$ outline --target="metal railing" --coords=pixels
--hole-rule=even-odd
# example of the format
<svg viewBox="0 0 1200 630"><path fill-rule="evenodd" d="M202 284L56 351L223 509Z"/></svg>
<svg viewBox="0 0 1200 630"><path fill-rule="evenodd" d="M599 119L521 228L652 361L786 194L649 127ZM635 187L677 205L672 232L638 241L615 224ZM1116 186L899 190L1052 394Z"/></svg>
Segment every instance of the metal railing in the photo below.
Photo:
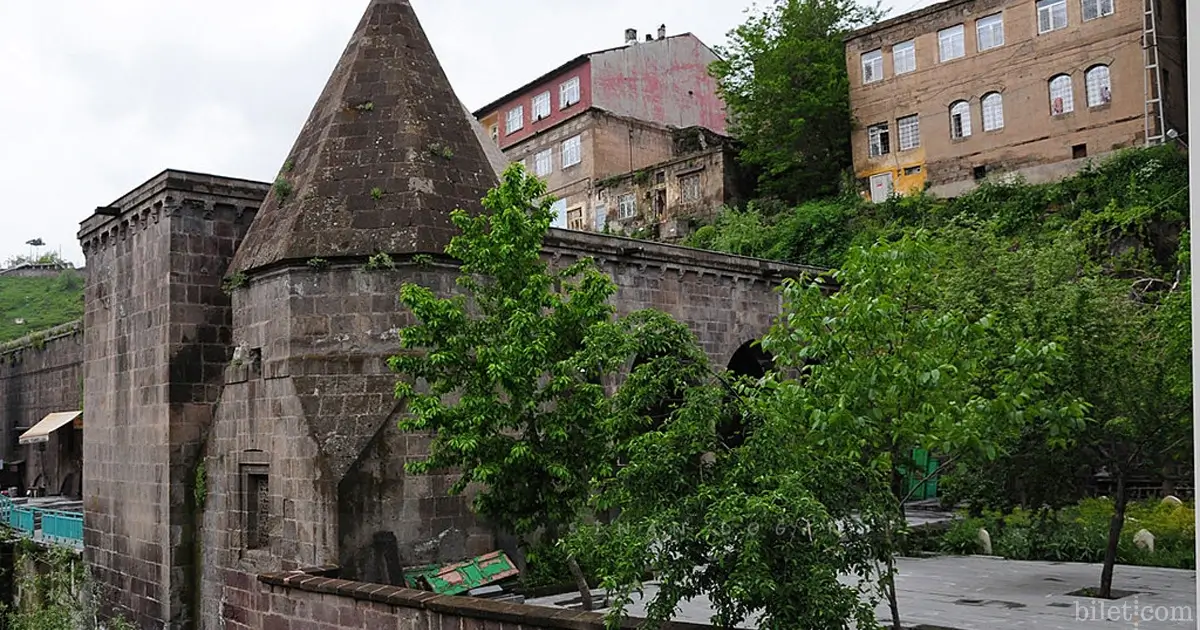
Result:
<svg viewBox="0 0 1200 630"><path fill-rule="evenodd" d="M21 535L53 544L81 547L83 543L83 514L16 505L8 496L0 495L0 524L6 525Z"/></svg>

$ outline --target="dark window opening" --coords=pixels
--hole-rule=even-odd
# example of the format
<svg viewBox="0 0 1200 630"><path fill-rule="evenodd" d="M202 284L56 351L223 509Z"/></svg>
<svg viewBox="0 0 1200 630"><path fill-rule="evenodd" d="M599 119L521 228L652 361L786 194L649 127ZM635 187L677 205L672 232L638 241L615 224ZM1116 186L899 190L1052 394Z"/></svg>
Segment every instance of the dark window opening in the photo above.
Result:
<svg viewBox="0 0 1200 630"><path fill-rule="evenodd" d="M752 428L748 424L747 409L741 405L733 391L728 391L726 397L726 404L717 428L718 435L722 443L729 448L736 448L744 444ZM756 341L745 342L734 354L728 364L728 370L736 376L758 379L763 378L770 370L774 369L774 360Z"/></svg>
<svg viewBox="0 0 1200 630"><path fill-rule="evenodd" d="M1072 159L1081 159L1087 157L1087 148L1086 144L1072 145Z"/></svg>
<svg viewBox="0 0 1200 630"><path fill-rule="evenodd" d="M665 171L658 171L655 176L656 179L655 184L665 184Z"/></svg>
<svg viewBox="0 0 1200 630"><path fill-rule="evenodd" d="M245 540L245 547L250 550L267 548L269 542L268 527L270 511L269 477L266 466L246 466L243 471L243 505Z"/></svg>
<svg viewBox="0 0 1200 630"><path fill-rule="evenodd" d="M980 180L986 178L986 165L978 165L973 168L973 176L975 180Z"/></svg>
<svg viewBox="0 0 1200 630"><path fill-rule="evenodd" d="M903 170L903 175L915 175L920 173L922 169L922 166L913 166L909 167L905 167Z"/></svg>

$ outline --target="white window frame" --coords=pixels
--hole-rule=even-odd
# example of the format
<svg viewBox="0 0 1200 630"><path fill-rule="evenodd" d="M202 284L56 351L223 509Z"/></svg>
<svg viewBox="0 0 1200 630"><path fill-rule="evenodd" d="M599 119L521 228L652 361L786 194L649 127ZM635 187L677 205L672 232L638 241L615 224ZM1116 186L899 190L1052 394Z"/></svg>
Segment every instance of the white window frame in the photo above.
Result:
<svg viewBox="0 0 1200 630"><path fill-rule="evenodd" d="M1085 73L1085 82L1088 107L1098 107L1110 104L1112 99L1111 86L1111 70L1108 65L1098 64L1088 69Z"/></svg>
<svg viewBox="0 0 1200 630"><path fill-rule="evenodd" d="M624 220L632 218L637 215L636 202L636 195L633 193L626 193L618 196L618 219Z"/></svg>
<svg viewBox="0 0 1200 630"><path fill-rule="evenodd" d="M890 125L886 122L869 126L867 129L868 139L868 157L873 158L887 155L891 152L890 129Z"/></svg>
<svg viewBox="0 0 1200 630"><path fill-rule="evenodd" d="M523 128L524 118L524 112L523 105L517 105L506 112L506 135L510 135Z"/></svg>
<svg viewBox="0 0 1200 630"><path fill-rule="evenodd" d="M876 49L862 54L861 62L863 77L863 84L868 84L878 82L884 79L883 64L883 57L881 49Z"/></svg>
<svg viewBox="0 0 1200 630"><path fill-rule="evenodd" d="M580 231L584 230L585 224L583 210L583 206L576 206L567 210L566 215L568 229Z"/></svg>
<svg viewBox="0 0 1200 630"><path fill-rule="evenodd" d="M1038 34L1041 35L1066 28L1070 22L1067 13L1067 0L1037 0L1036 5L1038 29Z"/></svg>
<svg viewBox="0 0 1200 630"><path fill-rule="evenodd" d="M900 75L915 71L917 68L915 50L915 40L910 40L893 45L892 49L893 63L893 71L894 75Z"/></svg>
<svg viewBox="0 0 1200 630"><path fill-rule="evenodd" d="M564 109L580 101L580 80L577 75L560 84L560 109Z"/></svg>
<svg viewBox="0 0 1200 630"><path fill-rule="evenodd" d="M985 16L976 21L977 41L977 50L981 52L1003 46L1005 43L1005 39L1003 13L998 13ZM988 45L985 46L985 40Z"/></svg>
<svg viewBox="0 0 1200 630"><path fill-rule="evenodd" d="M1081 8L1082 20L1086 22L1092 20L1113 15L1115 11L1115 0L1081 0ZM1091 9L1091 13L1089 17L1089 6Z"/></svg>
<svg viewBox="0 0 1200 630"><path fill-rule="evenodd" d="M949 110L950 122L950 135L952 139L962 139L969 138L972 134L972 126L970 106L966 100L961 100L952 104Z"/></svg>
<svg viewBox="0 0 1200 630"><path fill-rule="evenodd" d="M531 105L531 122L536 122L539 120L550 117L551 111L550 91L546 91L533 97Z"/></svg>
<svg viewBox="0 0 1200 630"><path fill-rule="evenodd" d="M680 190L680 198L682 203L691 203L698 202L702 196L702 191L700 173L698 172L684 175L679 178Z"/></svg>
<svg viewBox="0 0 1200 630"><path fill-rule="evenodd" d="M921 147L920 136L919 115L914 114L909 116L901 117L897 119L897 132L898 140L897 145L899 151L905 151Z"/></svg>
<svg viewBox="0 0 1200 630"><path fill-rule="evenodd" d="M958 24L938 31L939 62L947 62L956 59L961 58L965 56L965 28L963 24Z"/></svg>
<svg viewBox="0 0 1200 630"><path fill-rule="evenodd" d="M1073 98L1073 85L1072 76L1065 74L1061 74L1052 78L1048 84L1051 112L1052 116L1064 115L1074 111ZM1062 98L1062 106L1061 111L1055 111L1055 102L1057 98Z"/></svg>
<svg viewBox="0 0 1200 630"><path fill-rule="evenodd" d="M581 141L581 136L577 135L563 141L561 147L561 163L563 169L579 164L582 160Z"/></svg>
<svg viewBox="0 0 1200 630"><path fill-rule="evenodd" d="M1004 128L1003 97L999 92L991 92L984 95L981 101L981 108L982 128L984 132L992 131L996 131Z"/></svg>
<svg viewBox="0 0 1200 630"><path fill-rule="evenodd" d="M535 154L534 159L534 172L536 176L543 177L548 175L553 172L553 148L548 148Z"/></svg>

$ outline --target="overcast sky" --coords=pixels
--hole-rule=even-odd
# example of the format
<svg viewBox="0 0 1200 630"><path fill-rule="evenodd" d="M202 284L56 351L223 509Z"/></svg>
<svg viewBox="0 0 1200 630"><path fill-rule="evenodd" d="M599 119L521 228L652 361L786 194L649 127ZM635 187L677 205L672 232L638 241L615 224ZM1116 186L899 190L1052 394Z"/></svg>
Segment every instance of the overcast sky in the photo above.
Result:
<svg viewBox="0 0 1200 630"><path fill-rule="evenodd" d="M268 181L274 177L365 8L368 0L0 0L0 215L0 261L31 250L24 242L38 237L78 265L84 261L76 239L79 221L164 169L173 168ZM454 88L469 107L475 109L581 53L622 44L625 27L638 28L640 38L665 23L670 34L691 31L711 46L724 43L726 32L741 22L752 0L580 0L412 0ZM931 3L927 0L886 0L894 14Z"/></svg>

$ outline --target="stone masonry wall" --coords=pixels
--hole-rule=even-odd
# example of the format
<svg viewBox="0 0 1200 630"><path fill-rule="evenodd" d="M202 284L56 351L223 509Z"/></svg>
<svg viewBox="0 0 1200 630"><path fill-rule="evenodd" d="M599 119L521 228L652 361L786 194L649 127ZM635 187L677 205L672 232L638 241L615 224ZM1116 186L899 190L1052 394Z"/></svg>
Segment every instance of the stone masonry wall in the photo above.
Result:
<svg viewBox="0 0 1200 630"><path fill-rule="evenodd" d="M6 464L3 478L13 483L13 478L9 476L12 461L24 459L22 486L29 487L44 471L46 479L42 482L49 493L57 494L68 474L81 474L80 463L62 453L71 438L63 438L62 432L74 430L66 427L52 435L44 451L36 447L22 447L17 444L21 430L32 426L50 413L80 410L82 403L82 384L83 337L81 322L74 322L0 346L0 455Z"/></svg>
<svg viewBox="0 0 1200 630"><path fill-rule="evenodd" d="M604 630L602 614L494 601L476 598L437 595L433 593L361 582L348 581L306 572L261 576L252 598L256 609L241 620L228 625L229 630L260 628L267 630L328 630L333 628L371 630L437 629L442 630ZM660 626L665 630L701 630L712 626L681 622L671 622ZM638 627L640 619L627 619L621 626L627 628Z"/></svg>

